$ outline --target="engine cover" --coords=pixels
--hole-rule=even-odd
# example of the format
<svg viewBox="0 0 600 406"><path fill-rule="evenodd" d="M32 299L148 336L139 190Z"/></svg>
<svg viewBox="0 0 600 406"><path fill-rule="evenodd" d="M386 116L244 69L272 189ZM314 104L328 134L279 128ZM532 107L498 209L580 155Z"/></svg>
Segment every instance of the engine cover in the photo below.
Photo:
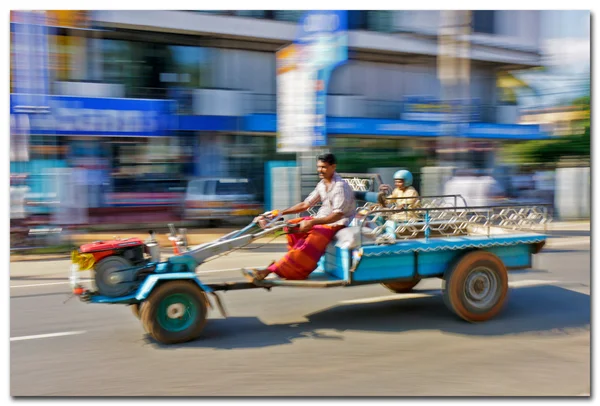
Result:
<svg viewBox="0 0 600 406"><path fill-rule="evenodd" d="M101 241L85 244L80 246L79 251L81 253L92 253L106 251L111 251L119 249L125 249L144 245L144 241L138 238L130 238L128 239L124 239Z"/></svg>

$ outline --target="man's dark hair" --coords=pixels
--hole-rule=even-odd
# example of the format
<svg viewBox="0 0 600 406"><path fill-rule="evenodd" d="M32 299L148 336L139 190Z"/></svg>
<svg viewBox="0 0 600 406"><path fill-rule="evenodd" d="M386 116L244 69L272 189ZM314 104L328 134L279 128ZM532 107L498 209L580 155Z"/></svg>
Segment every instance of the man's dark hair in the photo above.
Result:
<svg viewBox="0 0 600 406"><path fill-rule="evenodd" d="M317 161L321 161L330 165L335 165L336 163L336 159L334 155L330 153L326 153L328 154L323 154L318 156Z"/></svg>

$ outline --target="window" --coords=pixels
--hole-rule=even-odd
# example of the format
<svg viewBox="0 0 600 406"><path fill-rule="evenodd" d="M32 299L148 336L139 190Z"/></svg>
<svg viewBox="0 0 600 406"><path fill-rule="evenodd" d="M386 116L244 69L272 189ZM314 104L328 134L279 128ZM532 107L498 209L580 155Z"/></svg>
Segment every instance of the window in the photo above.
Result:
<svg viewBox="0 0 600 406"><path fill-rule="evenodd" d="M168 52L170 53L169 58L171 64L168 68L169 73L173 73L173 82L178 84L178 86L191 88L210 87L210 50L205 48L188 46L169 46Z"/></svg>
<svg viewBox="0 0 600 406"><path fill-rule="evenodd" d="M200 55L199 48L195 47L181 46L170 46L167 51L169 55L168 60L170 63L165 66L165 70L160 73L160 80L163 85L170 88L195 88L199 87L200 79Z"/></svg>
<svg viewBox="0 0 600 406"><path fill-rule="evenodd" d="M207 182L202 180L196 180L198 181L193 181L189 183L188 188L188 194L195 195L202 195L207 194L206 191L206 186Z"/></svg>
<svg viewBox="0 0 600 406"><path fill-rule="evenodd" d="M367 30L367 11L348 10L348 30Z"/></svg>
<svg viewBox="0 0 600 406"><path fill-rule="evenodd" d="M494 23L495 15L495 11L491 10L482 10L478 11L472 11L472 26L473 32L491 34L495 34L495 21Z"/></svg>
<svg viewBox="0 0 600 406"><path fill-rule="evenodd" d="M281 21L291 22L296 23L300 20L305 11L301 10L276 10L278 11L274 11L275 19Z"/></svg>
<svg viewBox="0 0 600 406"><path fill-rule="evenodd" d="M241 17L258 18L265 18L266 16L266 11L264 10L239 10L235 12L236 15Z"/></svg>
<svg viewBox="0 0 600 406"><path fill-rule="evenodd" d="M113 83L124 84L127 97L156 98L167 98L166 85L162 80L161 73L167 72L167 68L173 64L167 46L162 44L116 40L103 40L102 48L104 80Z"/></svg>
<svg viewBox="0 0 600 406"><path fill-rule="evenodd" d="M103 78L104 82L121 84L125 86L126 97L155 98L168 98L181 100L184 106L191 104L191 89L210 87L211 79L210 49L191 46L180 46L146 42L103 39L101 43L103 72Z"/></svg>
<svg viewBox="0 0 600 406"><path fill-rule="evenodd" d="M208 14L225 15L229 11L225 10L196 10L196 12Z"/></svg>
<svg viewBox="0 0 600 406"><path fill-rule="evenodd" d="M249 182L239 181L234 181L220 180L217 185L216 194L219 195L248 195L253 194L252 188Z"/></svg>
<svg viewBox="0 0 600 406"><path fill-rule="evenodd" d="M129 42L117 40L103 40L101 44L103 69L103 81L110 83L123 84L126 89L139 86L138 78L140 77L140 64L135 56Z"/></svg>
<svg viewBox="0 0 600 406"><path fill-rule="evenodd" d="M372 31L381 32L394 32L394 18L393 11L385 10L379 11L367 11L367 21L368 29Z"/></svg>

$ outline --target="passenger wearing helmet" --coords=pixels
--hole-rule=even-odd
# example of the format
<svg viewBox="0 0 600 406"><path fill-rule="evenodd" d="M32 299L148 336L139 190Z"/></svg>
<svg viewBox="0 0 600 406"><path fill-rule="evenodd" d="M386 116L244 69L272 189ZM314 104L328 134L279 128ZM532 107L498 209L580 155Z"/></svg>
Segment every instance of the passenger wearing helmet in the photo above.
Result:
<svg viewBox="0 0 600 406"><path fill-rule="evenodd" d="M389 185L381 185L379 189L378 202L384 207L391 207L392 205L396 208L415 209L420 207L420 202L419 195L415 188L412 186L413 178L411 172L404 170L399 170L394 175L395 188L392 192L390 196L386 196L389 192L391 188ZM405 221L409 219L418 217L418 212L407 212L403 213L399 213L392 216L394 220Z"/></svg>

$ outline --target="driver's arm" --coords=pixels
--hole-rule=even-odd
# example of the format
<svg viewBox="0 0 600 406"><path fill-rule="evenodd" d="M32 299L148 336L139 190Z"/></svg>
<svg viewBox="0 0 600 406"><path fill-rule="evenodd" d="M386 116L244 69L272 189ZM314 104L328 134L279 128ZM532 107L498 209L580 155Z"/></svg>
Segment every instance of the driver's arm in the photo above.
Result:
<svg viewBox="0 0 600 406"><path fill-rule="evenodd" d="M299 203L291 207L280 212L281 215L294 214L303 212L307 210L315 205L321 201L320 195L316 187L311 194L306 198L304 202Z"/></svg>
<svg viewBox="0 0 600 406"><path fill-rule="evenodd" d="M310 207L308 203L306 202L301 202L291 207L281 211L280 214L283 215L300 213L306 211Z"/></svg>

